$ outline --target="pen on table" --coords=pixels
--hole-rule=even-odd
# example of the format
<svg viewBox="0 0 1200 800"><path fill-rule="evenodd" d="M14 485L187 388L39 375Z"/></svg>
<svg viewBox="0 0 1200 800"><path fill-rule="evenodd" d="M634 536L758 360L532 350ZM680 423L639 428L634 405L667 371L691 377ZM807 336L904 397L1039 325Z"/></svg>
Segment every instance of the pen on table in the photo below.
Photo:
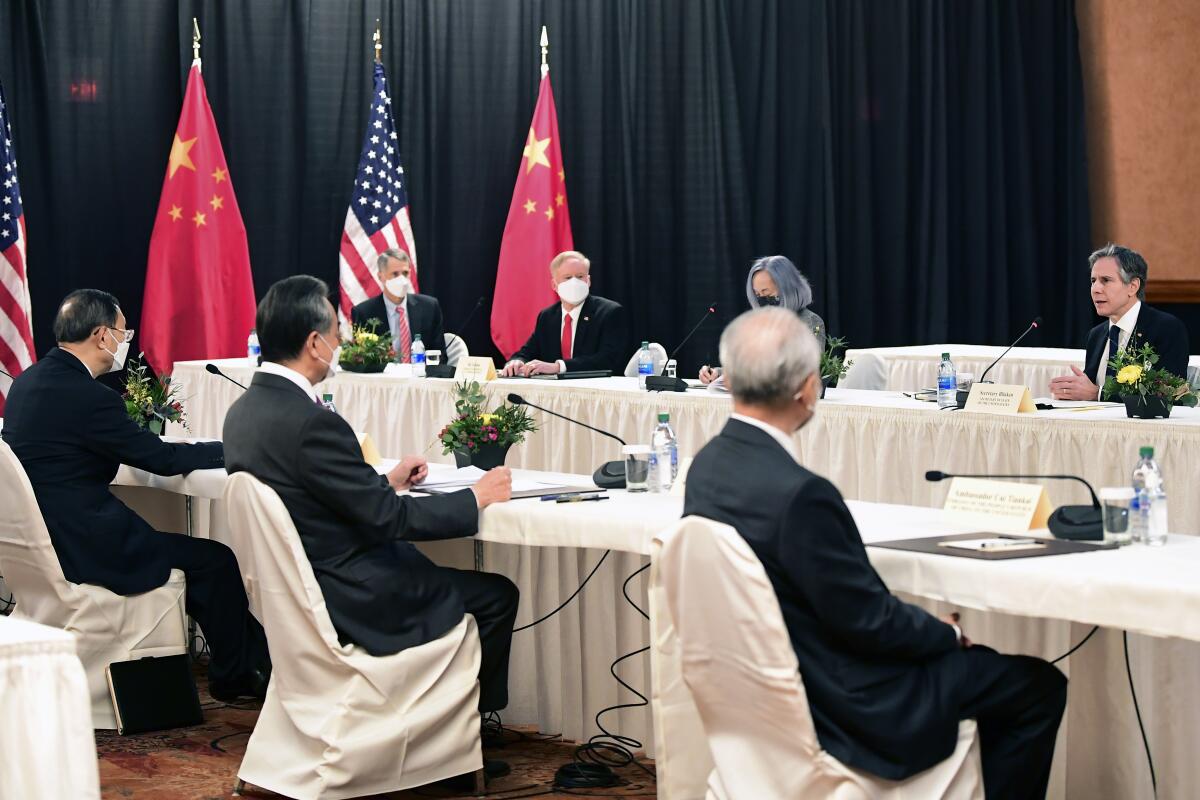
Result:
<svg viewBox="0 0 1200 800"><path fill-rule="evenodd" d="M983 541L980 545L981 549L1000 549L1006 547L1031 545L1039 543L1036 539L1028 538L1017 538L1015 539L1005 539L1001 542L993 543Z"/></svg>
<svg viewBox="0 0 1200 800"><path fill-rule="evenodd" d="M588 496L576 495L565 496L557 498L555 503L570 503L581 502L600 501L609 499L609 496L593 494Z"/></svg>
<svg viewBox="0 0 1200 800"><path fill-rule="evenodd" d="M549 501L595 493L602 493L604 489L596 489L554 494L544 495L539 498L543 501Z"/></svg>

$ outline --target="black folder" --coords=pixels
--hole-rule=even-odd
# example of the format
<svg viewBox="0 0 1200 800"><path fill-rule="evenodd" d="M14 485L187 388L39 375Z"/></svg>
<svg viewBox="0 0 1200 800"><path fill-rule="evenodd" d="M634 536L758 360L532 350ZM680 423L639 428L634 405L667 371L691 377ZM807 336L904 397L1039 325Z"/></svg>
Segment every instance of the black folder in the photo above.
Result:
<svg viewBox="0 0 1200 800"><path fill-rule="evenodd" d="M185 654L112 662L106 669L106 676L116 715L118 733L128 735L195 725L204 721L189 657Z"/></svg>

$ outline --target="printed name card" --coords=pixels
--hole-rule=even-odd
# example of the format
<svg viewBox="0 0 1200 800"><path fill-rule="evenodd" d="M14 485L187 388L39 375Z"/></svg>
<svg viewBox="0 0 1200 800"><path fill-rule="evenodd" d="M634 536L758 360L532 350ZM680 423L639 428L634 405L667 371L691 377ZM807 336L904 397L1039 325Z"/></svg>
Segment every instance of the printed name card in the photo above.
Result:
<svg viewBox="0 0 1200 800"><path fill-rule="evenodd" d="M473 356L460 359L457 364L454 378L456 382L467 381L476 381L482 383L494 380L496 376L495 366L491 358L484 356Z"/></svg>
<svg viewBox="0 0 1200 800"><path fill-rule="evenodd" d="M1020 385L974 383L971 388L964 410L971 411L1004 414L1030 413L1036 411L1028 387Z"/></svg>
<svg viewBox="0 0 1200 800"><path fill-rule="evenodd" d="M1040 485L968 478L953 478L943 509L947 520L979 527L985 530L1006 533L1017 533L1046 526L1052 509L1044 487Z"/></svg>
<svg viewBox="0 0 1200 800"><path fill-rule="evenodd" d="M381 455L369 434L355 431L355 434L359 442L364 460L367 464L374 467L379 465L382 461Z"/></svg>

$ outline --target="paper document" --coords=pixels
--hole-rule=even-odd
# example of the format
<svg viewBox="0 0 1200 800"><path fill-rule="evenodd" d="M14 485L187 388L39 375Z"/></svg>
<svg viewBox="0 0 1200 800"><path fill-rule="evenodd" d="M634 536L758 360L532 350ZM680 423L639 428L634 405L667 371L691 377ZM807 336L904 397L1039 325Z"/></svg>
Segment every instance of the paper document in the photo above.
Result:
<svg viewBox="0 0 1200 800"><path fill-rule="evenodd" d="M419 485L420 489L435 493L446 493L472 487L486 472L475 466L468 466L449 472L439 472L435 475L431 474ZM562 482L554 481L548 481L526 478L513 478L512 483L512 492L536 491L550 486L560 486Z"/></svg>

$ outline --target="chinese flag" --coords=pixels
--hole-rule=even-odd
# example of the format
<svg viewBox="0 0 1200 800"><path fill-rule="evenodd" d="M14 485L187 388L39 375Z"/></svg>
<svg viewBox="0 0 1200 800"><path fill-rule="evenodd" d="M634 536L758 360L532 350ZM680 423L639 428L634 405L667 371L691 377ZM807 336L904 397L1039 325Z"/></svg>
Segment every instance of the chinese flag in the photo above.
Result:
<svg viewBox="0 0 1200 800"><path fill-rule="evenodd" d="M140 333L147 362L160 374L170 373L176 361L244 356L247 335L254 325L256 307L246 235L197 59L191 67L180 120L173 141L150 245Z"/></svg>
<svg viewBox="0 0 1200 800"><path fill-rule="evenodd" d="M506 359L523 345L533 330L538 312L556 300L551 284L549 265L554 256L573 247L555 105L549 75L542 76L536 107L526 141L501 245L491 320L492 339Z"/></svg>

